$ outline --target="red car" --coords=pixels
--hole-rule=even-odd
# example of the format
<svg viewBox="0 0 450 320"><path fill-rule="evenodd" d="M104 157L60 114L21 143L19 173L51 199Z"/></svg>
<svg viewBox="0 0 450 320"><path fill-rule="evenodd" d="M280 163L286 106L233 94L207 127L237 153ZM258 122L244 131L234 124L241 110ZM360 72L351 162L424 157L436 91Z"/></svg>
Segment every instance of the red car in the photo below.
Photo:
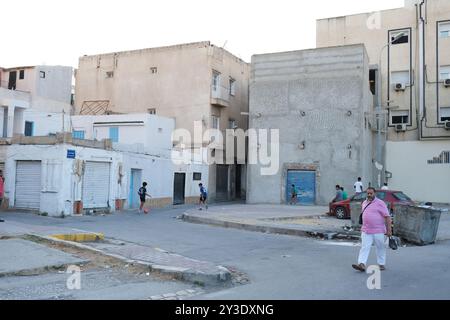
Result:
<svg viewBox="0 0 450 320"><path fill-rule="evenodd" d="M367 192L362 192L364 193L357 194L346 200L329 204L329 211L328 215L335 216L339 219L351 219L350 204L352 202L358 202L362 203L367 197ZM394 209L396 203L407 204L415 204L407 195L400 191L382 190L377 190L376 193L377 198L381 199L387 204L390 209L391 216Z"/></svg>

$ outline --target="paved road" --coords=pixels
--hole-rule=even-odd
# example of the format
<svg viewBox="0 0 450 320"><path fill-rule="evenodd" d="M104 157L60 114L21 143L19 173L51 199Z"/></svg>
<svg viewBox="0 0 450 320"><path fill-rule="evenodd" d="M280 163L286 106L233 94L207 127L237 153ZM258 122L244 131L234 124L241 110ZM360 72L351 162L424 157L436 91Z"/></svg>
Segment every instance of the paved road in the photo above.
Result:
<svg viewBox="0 0 450 320"><path fill-rule="evenodd" d="M175 218L190 207L178 207L173 209L154 210L149 216L140 215L136 212L127 212L104 216L95 216L73 217L63 219L36 216L31 214L3 213L2 217L16 221L44 225L52 224L103 233L107 236L161 248L195 259L209 261L219 265L232 266L249 275L250 284L207 293L194 298L209 299L450 299L450 241L442 241L433 246L401 248L398 252L388 251L388 270L382 274L382 290L368 290L366 284L368 275L355 272L350 266L356 259L358 247L351 243L338 243L288 236L266 234L187 223ZM375 263L373 254L369 263Z"/></svg>

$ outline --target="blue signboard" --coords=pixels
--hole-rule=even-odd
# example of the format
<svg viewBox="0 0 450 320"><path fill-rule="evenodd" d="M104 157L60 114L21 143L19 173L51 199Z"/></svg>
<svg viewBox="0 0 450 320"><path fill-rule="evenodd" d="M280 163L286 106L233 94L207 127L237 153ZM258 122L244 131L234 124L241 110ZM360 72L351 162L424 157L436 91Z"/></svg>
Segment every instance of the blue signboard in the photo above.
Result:
<svg viewBox="0 0 450 320"><path fill-rule="evenodd" d="M292 185L295 185L298 191L297 198L297 205L314 205L316 200L315 190L316 186L315 187L316 173L313 171L303 171L289 170L287 175L286 192L286 199L288 204L291 199L292 191Z"/></svg>
<svg viewBox="0 0 450 320"><path fill-rule="evenodd" d="M75 159L76 155L76 154L75 150L69 150L71 149L67 150L67 158L70 159Z"/></svg>

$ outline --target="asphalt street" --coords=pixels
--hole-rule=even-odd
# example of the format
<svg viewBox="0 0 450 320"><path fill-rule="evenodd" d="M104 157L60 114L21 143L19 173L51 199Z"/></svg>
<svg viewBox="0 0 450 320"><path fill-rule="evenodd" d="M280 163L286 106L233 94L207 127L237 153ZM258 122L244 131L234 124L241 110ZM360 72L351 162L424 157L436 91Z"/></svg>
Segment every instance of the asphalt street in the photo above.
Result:
<svg viewBox="0 0 450 320"><path fill-rule="evenodd" d="M104 216L90 216L59 218L43 217L29 213L7 212L0 215L6 220L39 225L55 225L102 233L109 237L161 248L190 258L212 262L216 264L234 268L246 274L250 281L248 284L229 288L220 288L190 298L194 299L271 299L276 300L295 299L450 299L450 241L440 241L434 245L423 247L406 247L396 251L388 251L387 270L381 274L381 290L369 290L367 286L368 274L358 273L350 267L356 260L359 248L357 243L348 242L326 241L308 238L268 234L188 223L176 218L190 206L182 206L173 208L153 210L148 216L140 214L136 211L126 211ZM373 251L368 264L375 264L375 255Z"/></svg>

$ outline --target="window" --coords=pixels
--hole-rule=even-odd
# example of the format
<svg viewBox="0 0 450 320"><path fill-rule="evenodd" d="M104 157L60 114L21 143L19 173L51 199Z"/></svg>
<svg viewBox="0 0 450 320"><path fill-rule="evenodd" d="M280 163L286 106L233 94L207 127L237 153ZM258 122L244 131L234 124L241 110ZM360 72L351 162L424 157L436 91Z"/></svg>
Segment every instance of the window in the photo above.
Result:
<svg viewBox="0 0 450 320"><path fill-rule="evenodd" d="M440 69L440 81L443 81L447 79L450 79L450 66L441 66Z"/></svg>
<svg viewBox="0 0 450 320"><path fill-rule="evenodd" d="M441 23L439 26L439 36L442 38L449 38L450 36L450 23Z"/></svg>
<svg viewBox="0 0 450 320"><path fill-rule="evenodd" d="M156 115L156 109L154 108L149 108L148 111L149 114Z"/></svg>
<svg viewBox="0 0 450 320"><path fill-rule="evenodd" d="M19 75L19 79L22 80L24 79L24 76L25 70L20 70Z"/></svg>
<svg viewBox="0 0 450 320"><path fill-rule="evenodd" d="M151 67L150 70L152 74L156 74L158 70L157 67Z"/></svg>
<svg viewBox="0 0 450 320"><path fill-rule="evenodd" d="M402 124L409 124L409 111L391 111L391 125Z"/></svg>
<svg viewBox="0 0 450 320"><path fill-rule="evenodd" d="M410 72L408 71L395 71L391 72L391 81L393 85L400 83L407 85L407 86L410 85Z"/></svg>
<svg viewBox="0 0 450 320"><path fill-rule="evenodd" d="M85 139L85 131L83 130L74 130L72 133L72 137L75 139L81 139L81 140Z"/></svg>
<svg viewBox="0 0 450 320"><path fill-rule="evenodd" d="M229 83L229 93L231 96L235 96L236 90L236 80L232 78L230 78Z"/></svg>
<svg viewBox="0 0 450 320"><path fill-rule="evenodd" d="M114 142L118 143L119 141L119 128L117 127L110 127L109 130L109 138L110 138L112 142Z"/></svg>
<svg viewBox="0 0 450 320"><path fill-rule="evenodd" d="M193 174L193 180L196 181L201 181L201 173L195 172Z"/></svg>
<svg viewBox="0 0 450 320"><path fill-rule="evenodd" d="M220 73L216 71L213 71L212 82L212 87L214 91L218 91L220 86Z"/></svg>
<svg viewBox="0 0 450 320"><path fill-rule="evenodd" d="M234 120L230 119L229 122L229 129L235 129L237 128L237 124L236 120Z"/></svg>
<svg viewBox="0 0 450 320"><path fill-rule="evenodd" d="M33 136L34 126L34 122L26 121L25 122L25 133L24 131L25 136Z"/></svg>
<svg viewBox="0 0 450 320"><path fill-rule="evenodd" d="M386 197L386 192L377 192L376 195L376 197L382 200L384 200Z"/></svg>
<svg viewBox="0 0 450 320"><path fill-rule="evenodd" d="M396 192L392 194L394 195L393 196L397 199L401 201L413 201L410 198L403 193L401 192Z"/></svg>
<svg viewBox="0 0 450 320"><path fill-rule="evenodd" d="M367 193L365 192L357 194L354 196L353 197L351 201L362 201L366 199L367 195Z"/></svg>
<svg viewBox="0 0 450 320"><path fill-rule="evenodd" d="M391 33L391 43L392 45L396 45L400 44L409 43L409 31L405 30L401 31L397 31L393 33ZM401 36L399 35L402 33L405 35ZM399 38L396 37L400 36Z"/></svg>
<svg viewBox="0 0 450 320"><path fill-rule="evenodd" d="M440 122L450 121L450 107L441 107L439 110Z"/></svg>
<svg viewBox="0 0 450 320"><path fill-rule="evenodd" d="M212 116L212 128L215 129L219 129L219 117L215 116Z"/></svg>
<svg viewBox="0 0 450 320"><path fill-rule="evenodd" d="M106 77L109 78L113 78L114 76L114 71L109 71L107 72L106 73Z"/></svg>
<svg viewBox="0 0 450 320"><path fill-rule="evenodd" d="M42 79L46 78L46 72L44 71L40 71L40 78Z"/></svg>

